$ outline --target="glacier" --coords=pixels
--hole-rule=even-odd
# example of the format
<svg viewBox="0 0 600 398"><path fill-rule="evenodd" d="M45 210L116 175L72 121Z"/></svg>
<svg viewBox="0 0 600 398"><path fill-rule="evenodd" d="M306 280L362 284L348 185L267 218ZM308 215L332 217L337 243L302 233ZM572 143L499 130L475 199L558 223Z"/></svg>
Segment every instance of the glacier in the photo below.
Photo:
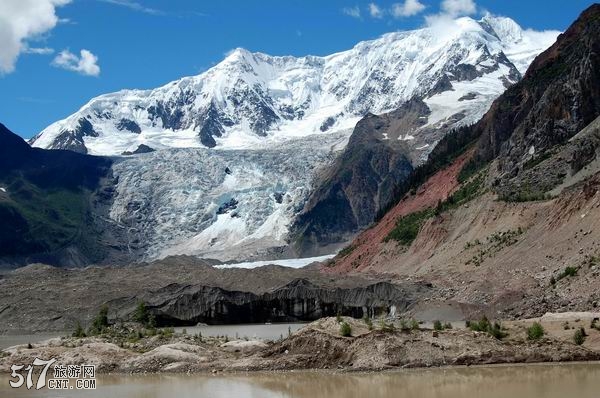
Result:
<svg viewBox="0 0 600 398"><path fill-rule="evenodd" d="M245 260L266 257L278 257L285 253L287 231L293 217L301 210L312 186L315 169L330 164L347 139L348 133L314 135L306 139L292 140L263 149L226 150L201 148L167 149L123 159L113 166L113 173L118 180L114 202L110 210L110 218L127 230L128 244L131 251L141 254L142 258L152 259L181 254L199 255L224 261Z"/></svg>

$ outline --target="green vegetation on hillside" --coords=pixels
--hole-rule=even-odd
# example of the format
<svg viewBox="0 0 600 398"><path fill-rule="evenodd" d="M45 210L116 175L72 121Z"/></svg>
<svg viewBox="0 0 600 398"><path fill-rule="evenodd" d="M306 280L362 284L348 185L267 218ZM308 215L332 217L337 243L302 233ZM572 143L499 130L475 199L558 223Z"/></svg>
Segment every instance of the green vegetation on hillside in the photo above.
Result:
<svg viewBox="0 0 600 398"><path fill-rule="evenodd" d="M385 241L394 240L403 245L407 246L411 244L417 236L423 224L434 215L434 211L431 208L423 211L410 214L399 219L396 224L395 228L386 236Z"/></svg>
<svg viewBox="0 0 600 398"><path fill-rule="evenodd" d="M434 216L458 207L467 203L479 196L483 192L484 184L485 172L481 172L464 184L453 194L444 201L440 201L435 209L431 208L421 211L409 214L397 220L396 225L384 240L386 242L392 240L396 241L402 245L409 246L417 236L421 228L426 221Z"/></svg>
<svg viewBox="0 0 600 398"><path fill-rule="evenodd" d="M352 253L355 249L355 246L351 245L350 245L340 250L340 251L338 254L339 257L346 257Z"/></svg>
<svg viewBox="0 0 600 398"><path fill-rule="evenodd" d="M508 195L502 195L498 198L502 201L507 202L519 203L522 202L528 202L543 201L551 199L550 195L545 193L536 191L532 191L528 189L525 189L518 192Z"/></svg>
<svg viewBox="0 0 600 398"><path fill-rule="evenodd" d="M550 282L551 285L554 285L559 281L565 278L578 276L577 275L579 268L577 267L571 266L567 266L561 273L556 276L552 276Z"/></svg>
<svg viewBox="0 0 600 398"><path fill-rule="evenodd" d="M468 250L475 247L479 248L472 258L467 261L465 265L473 264L478 267L486 258L490 258L505 248L513 245L517 243L519 238L524 232L523 228L519 227L515 230L500 231L492 234L486 238L483 242L479 239L465 244L464 250Z"/></svg>

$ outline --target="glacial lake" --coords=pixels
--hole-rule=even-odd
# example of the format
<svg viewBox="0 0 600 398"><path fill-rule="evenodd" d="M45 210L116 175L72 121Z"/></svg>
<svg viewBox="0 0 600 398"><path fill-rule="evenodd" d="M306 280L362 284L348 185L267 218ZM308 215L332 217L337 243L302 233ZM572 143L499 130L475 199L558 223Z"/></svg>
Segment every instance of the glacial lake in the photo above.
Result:
<svg viewBox="0 0 600 398"><path fill-rule="evenodd" d="M474 397L497 398L598 398L600 394L600 363L580 363L560 365L528 365L433 369L370 373L301 372L196 375L100 376L97 381L97 389L92 391L62 391L11 389L8 384L8 375L0 375L0 396L4 398L26 397L161 398L246 398L313 398L326 397L330 398L369 397L395 398L399 397L438 398L461 398Z"/></svg>
<svg viewBox="0 0 600 398"><path fill-rule="evenodd" d="M229 325L205 325L181 327L174 328L176 332L181 333L185 329L188 334L192 335L200 333L204 336L227 336L231 339L237 338L242 339L246 337L250 339L271 340L276 340L282 337L286 337L289 332L294 332L306 325L303 323L277 323L275 324L251 324ZM34 344L38 342L52 338L70 335L73 332L52 332L48 333L15 335L0 335L0 350L16 345L30 343Z"/></svg>

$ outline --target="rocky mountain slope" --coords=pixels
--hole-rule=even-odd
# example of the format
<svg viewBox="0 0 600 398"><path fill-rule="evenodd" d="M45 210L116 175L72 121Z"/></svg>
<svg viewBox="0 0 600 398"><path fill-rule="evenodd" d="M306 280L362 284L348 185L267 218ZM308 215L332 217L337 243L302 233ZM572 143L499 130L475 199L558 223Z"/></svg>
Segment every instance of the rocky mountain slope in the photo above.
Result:
<svg viewBox="0 0 600 398"><path fill-rule="evenodd" d="M439 305L442 309L450 302L462 303L463 309L471 305L486 310L490 316L532 316L548 310L589 309L600 304L600 163L600 111L598 100L597 72L600 68L597 49L600 42L600 5L596 4L585 11L555 44L535 60L522 81L511 88L497 100L479 123L448 136L400 192L406 192L394 208L374 227L366 231L324 269L333 272L368 272L393 274L400 280L425 279L446 292ZM449 167L439 159L451 160Z"/></svg>
<svg viewBox="0 0 600 398"><path fill-rule="evenodd" d="M419 160L412 157L419 153L415 148L423 146L422 139L407 141L402 139L402 134L426 124L430 112L426 104L420 100L412 100L402 105L398 110L379 116L369 114L357 124L343 153L338 156L333 165L325 170L302 212L297 218L292 228L292 242L300 253L318 254L333 250L328 246L348 240L356 232L370 225L378 212L392 200L395 186L405 181ZM426 135L428 139L435 139L432 132Z"/></svg>
<svg viewBox="0 0 600 398"><path fill-rule="evenodd" d="M98 199L93 194L103 185L103 180L110 177L111 163L108 159L82 155L69 151L49 151L31 147L19 137L0 124L0 220L0 264L24 264L34 261L61 262L68 264L99 261L104 257L104 245L98 241L99 234L92 220L94 203Z"/></svg>
<svg viewBox="0 0 600 398"><path fill-rule="evenodd" d="M321 315L335 315L340 312L362 316L364 312L387 311L394 305L400 310L411 306L423 297L432 294L432 288L425 283L392 284L360 276L341 277L333 279L313 267L294 269L272 265L254 269L218 269L210 262L187 256L177 256L138 266L89 267L66 269L36 264L8 272L0 270L0 332L72 330L78 322L85 326L90 325L102 304L108 304L111 318L130 319L140 301L144 301L162 325L194 325L199 322L216 323L230 323L317 319ZM83 294L87 300L80 300Z"/></svg>

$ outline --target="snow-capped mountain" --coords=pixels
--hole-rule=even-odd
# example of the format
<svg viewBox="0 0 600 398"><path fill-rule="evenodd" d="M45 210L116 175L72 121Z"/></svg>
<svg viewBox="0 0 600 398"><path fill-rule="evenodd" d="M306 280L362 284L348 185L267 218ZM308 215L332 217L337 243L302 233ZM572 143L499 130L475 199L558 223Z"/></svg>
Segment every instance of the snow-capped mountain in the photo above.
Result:
<svg viewBox="0 0 600 398"><path fill-rule="evenodd" d="M133 151L141 144L157 149L168 147L208 147L239 148L262 147L267 140L279 141L301 136L351 128L366 113L384 113L415 97L426 97L433 110L432 123L440 122L457 113L465 112L462 123L475 122L506 86L517 81L534 57L554 41L558 32L540 33L521 29L512 19L487 16L480 21L464 18L414 31L390 33L372 41L361 42L351 50L324 57L279 57L237 49L233 51L219 64L198 76L186 77L153 90L126 90L96 97L67 119L54 123L30 141L34 147L65 149L103 155L119 155L126 151Z"/></svg>
<svg viewBox="0 0 600 398"><path fill-rule="evenodd" d="M350 50L323 57L277 57L236 48L219 64L199 76L186 77L153 90L125 90L95 98L67 119L54 123L30 141L34 147L65 149L100 155L135 154L116 158L113 168L115 196L107 217L127 236L126 247L138 257L147 260L174 254L192 254L224 260L241 260L291 256L287 241L289 229L315 189L319 172L329 167L346 145L356 123L368 113L381 114L398 108L409 100L417 100L426 107L418 123L404 126L401 121L398 135L380 137L384 140L400 140L412 151L411 158L423 160L444 133L455 127L476 122L507 87L519 80L534 57L554 42L558 32L535 32L522 29L511 19L487 16L479 21L463 18L408 32L389 33L375 40L360 43Z"/></svg>

